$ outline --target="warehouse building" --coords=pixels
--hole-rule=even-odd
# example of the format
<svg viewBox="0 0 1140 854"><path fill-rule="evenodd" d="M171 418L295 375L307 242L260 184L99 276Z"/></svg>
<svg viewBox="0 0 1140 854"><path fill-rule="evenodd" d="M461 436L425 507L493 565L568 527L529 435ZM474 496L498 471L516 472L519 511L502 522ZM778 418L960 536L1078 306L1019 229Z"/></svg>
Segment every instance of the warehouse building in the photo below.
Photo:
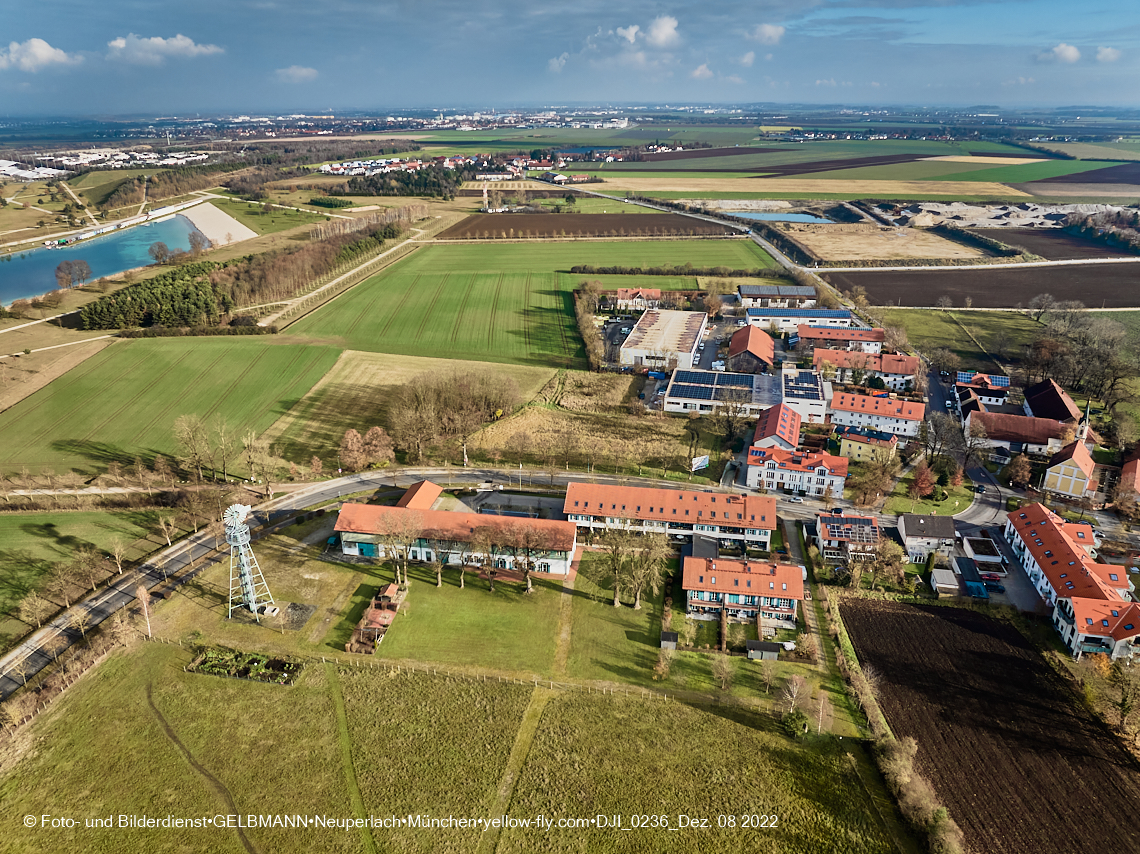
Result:
<svg viewBox="0 0 1140 854"><path fill-rule="evenodd" d="M691 369L696 362L698 350L707 326L708 317L706 313L664 310L647 310L641 316L620 348L620 362L621 366L675 369Z"/></svg>

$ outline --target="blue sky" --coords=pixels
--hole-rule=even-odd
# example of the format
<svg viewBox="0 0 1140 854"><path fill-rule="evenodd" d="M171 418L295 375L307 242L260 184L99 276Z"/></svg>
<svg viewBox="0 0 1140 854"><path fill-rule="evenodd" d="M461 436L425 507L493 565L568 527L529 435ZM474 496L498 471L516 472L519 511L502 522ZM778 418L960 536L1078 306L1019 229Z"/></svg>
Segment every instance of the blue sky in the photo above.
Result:
<svg viewBox="0 0 1140 854"><path fill-rule="evenodd" d="M41 4L8 2L0 42L0 100L5 114L166 115L222 111L298 111L484 107L577 102L766 102L941 105L1059 106L1072 104L1140 107L1140 5L1131 0L707 0L702 3L578 0L566 4L517 0L197 0L191 4L157 0L54 0L48 12Z"/></svg>

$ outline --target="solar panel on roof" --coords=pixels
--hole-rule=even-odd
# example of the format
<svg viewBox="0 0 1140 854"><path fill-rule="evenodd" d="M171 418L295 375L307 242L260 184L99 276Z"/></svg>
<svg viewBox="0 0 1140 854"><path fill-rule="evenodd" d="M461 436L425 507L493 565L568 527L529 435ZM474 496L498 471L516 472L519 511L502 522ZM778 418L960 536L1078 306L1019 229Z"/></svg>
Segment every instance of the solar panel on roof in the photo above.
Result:
<svg viewBox="0 0 1140 854"><path fill-rule="evenodd" d="M675 382L694 384L714 384L716 375L712 372L702 372L678 370L675 375Z"/></svg>
<svg viewBox="0 0 1140 854"><path fill-rule="evenodd" d="M990 385L997 387L1010 387L1010 378L1006 376L996 375L987 375ZM957 382L962 383L969 383L979 373L974 371L959 371L957 374Z"/></svg>
<svg viewBox="0 0 1140 854"><path fill-rule="evenodd" d="M977 371L958 371L956 377L956 382L967 383L976 375Z"/></svg>
<svg viewBox="0 0 1140 854"><path fill-rule="evenodd" d="M751 387L753 384L753 379L750 375L740 374L720 374L717 382L718 386L730 386Z"/></svg>
<svg viewBox="0 0 1140 854"><path fill-rule="evenodd" d="M677 398L688 399L711 400L714 389L708 386L686 385L674 385L670 396Z"/></svg>

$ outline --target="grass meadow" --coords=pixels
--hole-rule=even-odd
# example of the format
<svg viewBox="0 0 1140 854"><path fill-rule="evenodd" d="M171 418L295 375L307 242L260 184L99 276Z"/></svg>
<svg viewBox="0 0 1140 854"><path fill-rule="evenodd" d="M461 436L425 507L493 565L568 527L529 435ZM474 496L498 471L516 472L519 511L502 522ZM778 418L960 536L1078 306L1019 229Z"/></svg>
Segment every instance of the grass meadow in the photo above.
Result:
<svg viewBox="0 0 1140 854"><path fill-rule="evenodd" d="M906 328L910 345L925 353L938 348L947 348L962 358L962 368L966 370L991 371L997 368L987 353L997 356L1003 364L1018 361L1023 346L1029 344L1040 332L1042 326L1020 312L935 310L887 308L885 324ZM977 344L965 330L977 339Z"/></svg>
<svg viewBox="0 0 1140 854"><path fill-rule="evenodd" d="M749 240L678 240L487 245L431 246L374 277L292 325L290 333L355 350L554 367L575 368L585 367L583 348L574 323L571 291L584 276L572 276L568 270L575 264L646 266L670 263L703 266L757 267L774 263Z"/></svg>
<svg viewBox="0 0 1140 854"><path fill-rule="evenodd" d="M302 225L325 221L325 215L289 209L275 208L268 212L263 211L264 203L248 202L235 198L210 198L211 203L260 235L270 234L287 230Z"/></svg>
<svg viewBox="0 0 1140 854"><path fill-rule="evenodd" d="M15 471L26 465L34 474L45 468L102 471L109 461L131 462L137 454L147 460L155 454L173 454L172 424L179 415L192 414L207 420L223 417L239 436L249 429L261 433L313 387L340 355L334 348L315 346L289 346L284 339L183 338L121 341L95 355L39 391L0 414L0 434L6 437L0 448L0 469Z"/></svg>

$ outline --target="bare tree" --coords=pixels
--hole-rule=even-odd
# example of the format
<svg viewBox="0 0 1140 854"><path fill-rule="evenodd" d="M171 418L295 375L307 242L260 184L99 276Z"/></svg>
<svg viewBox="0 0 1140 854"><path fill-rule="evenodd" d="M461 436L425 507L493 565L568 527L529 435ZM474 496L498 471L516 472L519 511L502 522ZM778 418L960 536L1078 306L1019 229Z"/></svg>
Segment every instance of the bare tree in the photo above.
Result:
<svg viewBox="0 0 1140 854"><path fill-rule="evenodd" d="M358 471L365 466L365 457L363 439L357 430L350 428L344 433L339 450L339 458L342 468L350 472Z"/></svg>
<svg viewBox="0 0 1140 854"><path fill-rule="evenodd" d="M136 589L136 597L141 607L147 626L147 633L148 637L153 637L150 616L150 594L144 585L140 584Z"/></svg>
<svg viewBox="0 0 1140 854"><path fill-rule="evenodd" d="M118 574L123 574L123 566L127 551L127 545L119 538L115 538L112 542L109 552L109 557L114 561Z"/></svg>
<svg viewBox="0 0 1140 854"><path fill-rule="evenodd" d="M1056 303L1051 294L1043 293L1031 298L1028 303L1028 308L1035 321L1040 322L1043 315L1050 311Z"/></svg>
<svg viewBox="0 0 1140 854"><path fill-rule="evenodd" d="M164 456L158 455L154 459L152 467L154 473L161 483L168 485L173 485L173 474L167 461Z"/></svg>
<svg viewBox="0 0 1140 854"><path fill-rule="evenodd" d="M661 588L665 567L665 562L671 553L665 533L649 533L638 537L631 550L628 568L628 583L634 598L633 610L641 610L641 598L644 591L648 590L655 596Z"/></svg>
<svg viewBox="0 0 1140 854"><path fill-rule="evenodd" d="M474 529L469 540L470 555L480 554L488 575L490 593L494 591L495 564L497 547L499 536L497 529L489 525L483 525ZM463 586L461 567L461 588Z"/></svg>
<svg viewBox="0 0 1140 854"><path fill-rule="evenodd" d="M391 438L383 428L378 426L372 426L363 437L362 448L363 455L367 465L387 465L395 461L394 444Z"/></svg>
<svg viewBox="0 0 1140 854"><path fill-rule="evenodd" d="M200 417L193 415L182 415L175 420L173 429L175 441L179 448L178 463L187 469L196 471L199 482L204 478L204 468L207 464L211 454L208 432Z"/></svg>
<svg viewBox="0 0 1140 854"><path fill-rule="evenodd" d="M713 677L719 683L721 691L727 691L731 686L734 674L734 670L732 662L729 656L722 654L717 654L712 656L710 664Z"/></svg>
<svg viewBox="0 0 1140 854"><path fill-rule="evenodd" d="M794 674L785 681L782 693L783 698L789 703L789 712L797 708L801 700L804 693L806 681L802 675Z"/></svg>
<svg viewBox="0 0 1140 854"><path fill-rule="evenodd" d="M70 627L80 631L82 639L85 639L87 630L90 626L91 622L91 615L89 611L82 607L78 607L70 617L69 622Z"/></svg>
<svg viewBox="0 0 1140 854"><path fill-rule="evenodd" d="M625 529L616 528L603 531L599 539L604 552L604 563L607 578L613 581L613 605L616 609L621 606L620 595L620 587L627 575L627 568L632 546L631 533Z"/></svg>
<svg viewBox="0 0 1140 854"><path fill-rule="evenodd" d="M951 297L947 295L943 295L938 298L936 305L944 311L952 307L953 301Z"/></svg>
<svg viewBox="0 0 1140 854"><path fill-rule="evenodd" d="M238 447L237 434L219 414L214 425L215 453L217 461L221 465L223 481L228 481L228 464L237 455Z"/></svg>
<svg viewBox="0 0 1140 854"><path fill-rule="evenodd" d="M980 422L970 418L969 429L965 432L963 448L964 462L967 467L972 463L981 463L990 445L984 425Z"/></svg>
<svg viewBox="0 0 1140 854"><path fill-rule="evenodd" d="M53 610L51 604L40 596L37 592L33 590L21 600L18 613L21 620L28 624L35 622L37 628L42 628L42 620Z"/></svg>
<svg viewBox="0 0 1140 854"><path fill-rule="evenodd" d="M406 587L409 582L408 571L410 552L422 534L422 516L414 512L386 513L377 523L376 534L384 550L385 556L394 563L396 582Z"/></svg>
<svg viewBox="0 0 1140 854"><path fill-rule="evenodd" d="M816 705L817 729L817 734L820 734L825 723L830 727L832 719L832 705L826 693L821 687L819 696Z"/></svg>
<svg viewBox="0 0 1140 854"><path fill-rule="evenodd" d="M313 478L319 478L323 471L323 464L321 460L318 456L314 455L310 461L310 473Z"/></svg>
<svg viewBox="0 0 1140 854"><path fill-rule="evenodd" d="M765 694L769 694L771 686L774 680L775 674L775 663L771 660L765 659L760 661L760 669L761 679L765 688Z"/></svg>
<svg viewBox="0 0 1140 854"><path fill-rule="evenodd" d="M50 572L46 586L47 592L57 600L61 600L65 608L70 607L71 589L74 579L74 566L70 563L61 563L55 565Z"/></svg>
<svg viewBox="0 0 1140 854"><path fill-rule="evenodd" d="M166 541L168 546L172 546L172 537L178 533L178 528L173 518L167 515L160 515L158 519L158 525L159 531Z"/></svg>

